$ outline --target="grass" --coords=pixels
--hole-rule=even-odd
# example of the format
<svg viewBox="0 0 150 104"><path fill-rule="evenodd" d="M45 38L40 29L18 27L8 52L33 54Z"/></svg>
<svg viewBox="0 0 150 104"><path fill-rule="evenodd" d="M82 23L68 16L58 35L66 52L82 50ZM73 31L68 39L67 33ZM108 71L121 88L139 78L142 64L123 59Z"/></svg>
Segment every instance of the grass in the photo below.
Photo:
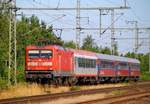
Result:
<svg viewBox="0 0 150 104"><path fill-rule="evenodd" d="M11 98L19 97L24 96L29 96L36 95L45 94L45 93L42 88L42 87L36 84L30 84L24 83L20 83L14 86L9 86L9 88L4 90L1 90L0 95L0 99Z"/></svg>
<svg viewBox="0 0 150 104"><path fill-rule="evenodd" d="M141 80L150 80L150 72L142 72L141 75Z"/></svg>
<svg viewBox="0 0 150 104"><path fill-rule="evenodd" d="M76 91L81 89L80 86L72 86L71 88L70 86L70 91Z"/></svg>
<svg viewBox="0 0 150 104"><path fill-rule="evenodd" d="M114 87L125 86L127 85L123 83L113 84L101 84L97 85L81 86L73 86L69 87L65 86L60 86L58 87L46 85L39 85L35 83L29 83L23 82L25 83L18 83L18 84L14 86L10 86L6 89L4 89L0 90L0 99L12 98L26 96L39 95L43 94L58 93L71 91L84 90L90 89L105 88Z"/></svg>
<svg viewBox="0 0 150 104"><path fill-rule="evenodd" d="M126 93L125 92L125 91L120 90L116 90L112 92L113 95L120 96Z"/></svg>

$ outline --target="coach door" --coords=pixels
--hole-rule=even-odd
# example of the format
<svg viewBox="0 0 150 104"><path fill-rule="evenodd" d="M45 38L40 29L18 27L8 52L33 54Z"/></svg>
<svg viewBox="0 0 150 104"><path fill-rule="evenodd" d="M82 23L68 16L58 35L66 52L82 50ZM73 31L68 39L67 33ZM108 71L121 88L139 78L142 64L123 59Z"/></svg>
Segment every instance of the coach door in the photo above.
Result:
<svg viewBox="0 0 150 104"><path fill-rule="evenodd" d="M74 66L73 73L75 74L78 67L78 61L77 63L78 58L76 57L74 57Z"/></svg>
<svg viewBox="0 0 150 104"><path fill-rule="evenodd" d="M59 65L58 69L59 67L58 71L58 74L60 77L61 73L61 53L59 53L58 62L58 67Z"/></svg>

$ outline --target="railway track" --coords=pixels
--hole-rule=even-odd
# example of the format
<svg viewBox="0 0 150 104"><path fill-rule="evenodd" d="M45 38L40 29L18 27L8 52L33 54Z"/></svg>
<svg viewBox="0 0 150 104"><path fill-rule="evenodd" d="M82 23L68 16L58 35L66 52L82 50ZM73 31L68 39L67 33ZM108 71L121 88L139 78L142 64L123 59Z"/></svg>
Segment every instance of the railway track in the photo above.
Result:
<svg viewBox="0 0 150 104"><path fill-rule="evenodd" d="M149 89L150 83L150 82L139 82L141 83L136 83L132 85L128 86L118 87L107 88L97 89L85 90L77 91L73 91L62 93L51 94L41 95L33 96L21 97L17 98L5 99L0 100L0 104L26 104L30 102L31 103L43 102L55 100L59 98L63 98L72 97L83 95L88 95L92 94L105 93L111 92L115 90L129 90L133 91L133 89L136 93L137 91L140 92L144 90L140 90L144 88L145 89Z"/></svg>
<svg viewBox="0 0 150 104"><path fill-rule="evenodd" d="M148 91L143 91L145 92L140 92L136 93L128 94L120 96L108 97L109 98L99 99L88 101L77 103L78 104L121 104L130 100L134 100L142 97L150 96L150 91L146 92Z"/></svg>

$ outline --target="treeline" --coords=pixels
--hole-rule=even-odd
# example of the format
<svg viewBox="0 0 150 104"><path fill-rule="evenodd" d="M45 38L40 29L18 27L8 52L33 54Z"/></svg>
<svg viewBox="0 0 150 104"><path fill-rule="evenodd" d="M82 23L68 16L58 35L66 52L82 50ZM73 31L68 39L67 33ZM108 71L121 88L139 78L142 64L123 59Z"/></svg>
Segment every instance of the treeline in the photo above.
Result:
<svg viewBox="0 0 150 104"><path fill-rule="evenodd" d="M65 47L75 48L75 44L73 41L65 42L59 37L56 36L53 31L53 27L51 26L45 25L47 24L43 21L41 21L34 15L29 18L22 16L21 19L17 20L17 77L18 81L24 79L25 58L25 47L28 45L38 45L53 44L57 44L61 45ZM8 54L9 46L9 17L7 13L5 13L1 12L0 15L0 77L2 77L7 78L8 60L9 52ZM105 47L106 48L98 47L98 46L94 40L91 35L87 35L87 36L83 41L83 43L81 47L80 48L84 50L92 51L94 52L107 54L111 54L111 52L109 48ZM148 54L140 54L128 53L124 56L130 57L137 58L141 61L141 67L142 71L148 71ZM118 55L118 53L116 50L115 54Z"/></svg>

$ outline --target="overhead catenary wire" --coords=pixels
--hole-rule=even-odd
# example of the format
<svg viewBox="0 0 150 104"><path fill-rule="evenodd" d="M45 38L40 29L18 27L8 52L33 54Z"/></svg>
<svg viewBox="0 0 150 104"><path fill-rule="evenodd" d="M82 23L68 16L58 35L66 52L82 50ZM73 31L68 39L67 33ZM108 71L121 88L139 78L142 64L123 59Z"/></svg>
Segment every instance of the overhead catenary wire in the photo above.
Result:
<svg viewBox="0 0 150 104"><path fill-rule="evenodd" d="M119 18L124 14L122 14L114 20L109 27L105 29L102 33L103 34L109 29L110 29L113 24L117 21L119 20Z"/></svg>
<svg viewBox="0 0 150 104"><path fill-rule="evenodd" d="M58 8L60 4L61 0L59 0L56 8Z"/></svg>

